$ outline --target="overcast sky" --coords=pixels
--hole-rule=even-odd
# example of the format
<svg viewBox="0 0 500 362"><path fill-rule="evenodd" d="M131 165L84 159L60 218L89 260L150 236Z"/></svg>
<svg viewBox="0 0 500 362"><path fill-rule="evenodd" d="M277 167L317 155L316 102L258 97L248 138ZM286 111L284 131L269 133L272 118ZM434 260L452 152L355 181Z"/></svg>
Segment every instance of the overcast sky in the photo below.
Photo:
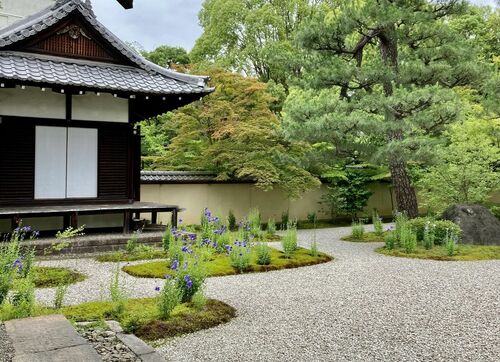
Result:
<svg viewBox="0 0 500 362"><path fill-rule="evenodd" d="M189 50L193 47L195 41L200 35L202 31L198 24L197 14L201 8L202 0L134 0L134 9L124 10L115 0L92 0L94 8L99 20L124 41L131 42L138 42L147 50L151 50L160 45L165 44L173 46L181 46ZM496 0L473 0L473 3L494 5Z"/></svg>

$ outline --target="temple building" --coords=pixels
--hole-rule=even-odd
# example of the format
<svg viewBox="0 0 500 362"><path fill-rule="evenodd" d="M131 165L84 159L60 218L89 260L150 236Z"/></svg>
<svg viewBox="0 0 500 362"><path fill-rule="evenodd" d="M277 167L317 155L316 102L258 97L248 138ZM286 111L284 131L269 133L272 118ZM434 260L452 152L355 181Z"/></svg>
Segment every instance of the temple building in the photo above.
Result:
<svg viewBox="0 0 500 362"><path fill-rule="evenodd" d="M4 232L17 224L20 219L45 217L43 225L52 230L85 224L89 227L121 226L128 232L132 214L143 212L172 212L175 224L177 206L172 206L140 202L140 128L136 126L137 122L166 112L200 99L211 92L205 77L182 74L160 67L146 60L133 49L114 35L96 19L90 1L76 0L38 1L0 0L3 6L0 14L0 37L0 231ZM131 0L117 0L124 8L132 7ZM28 15L29 7L39 11Z"/></svg>

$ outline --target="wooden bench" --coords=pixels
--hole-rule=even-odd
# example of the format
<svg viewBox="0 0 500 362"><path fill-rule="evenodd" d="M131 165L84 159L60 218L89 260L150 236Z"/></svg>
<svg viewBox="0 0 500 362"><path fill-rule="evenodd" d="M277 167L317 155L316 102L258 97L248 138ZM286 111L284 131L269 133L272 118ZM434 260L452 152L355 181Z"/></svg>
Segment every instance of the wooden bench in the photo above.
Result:
<svg viewBox="0 0 500 362"><path fill-rule="evenodd" d="M123 233L129 233L132 219L134 213L136 218L140 218L140 213L151 213L152 217L152 223L157 225L158 219L158 213L163 212L171 213L171 223L173 227L177 227L178 221L178 213L183 210L174 205L167 205L145 202L135 202L133 203L83 204L66 205L44 206L0 207L0 219L11 219L12 225L12 230L16 228L20 219L24 217L37 217L62 216L64 220L64 228L72 227L78 228L78 215L95 215L106 214L123 213Z"/></svg>

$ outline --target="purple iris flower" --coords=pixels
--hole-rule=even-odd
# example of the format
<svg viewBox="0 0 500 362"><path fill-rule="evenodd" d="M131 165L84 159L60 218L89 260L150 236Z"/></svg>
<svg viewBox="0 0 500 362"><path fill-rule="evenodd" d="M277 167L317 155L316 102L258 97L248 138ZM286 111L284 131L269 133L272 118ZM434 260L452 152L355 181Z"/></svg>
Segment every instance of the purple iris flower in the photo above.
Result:
<svg viewBox="0 0 500 362"><path fill-rule="evenodd" d="M12 267L15 268L17 268L19 272L21 271L23 267L22 263L20 259L16 259L14 262Z"/></svg>
<svg viewBox="0 0 500 362"><path fill-rule="evenodd" d="M185 284L186 282L186 287L189 289L191 289L193 285L193 283L191 277L188 275L187 274L184 278Z"/></svg>
<svg viewBox="0 0 500 362"><path fill-rule="evenodd" d="M175 271L177 271L177 270L179 266L179 261L178 259L174 259L171 265L171 269Z"/></svg>
<svg viewBox="0 0 500 362"><path fill-rule="evenodd" d="M156 286L158 287L155 287L155 291L159 292L161 290L160 287Z"/></svg>

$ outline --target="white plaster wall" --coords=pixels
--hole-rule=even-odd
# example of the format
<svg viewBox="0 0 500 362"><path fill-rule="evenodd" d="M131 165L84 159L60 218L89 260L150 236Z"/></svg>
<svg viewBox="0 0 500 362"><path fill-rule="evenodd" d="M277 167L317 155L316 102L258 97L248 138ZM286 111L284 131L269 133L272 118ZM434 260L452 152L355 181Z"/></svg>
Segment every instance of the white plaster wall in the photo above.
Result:
<svg viewBox="0 0 500 362"><path fill-rule="evenodd" d="M327 191L327 186L323 185L319 188L304 194L299 200L289 200L284 193L278 189L266 192L261 190L250 184L150 184L141 186L141 201L148 202L157 202L172 205L177 205L182 208L187 209L179 215L186 224L199 224L201 212L205 207L210 208L213 212L225 218L229 210L233 211L238 220L244 218L252 208L260 208L263 220L271 218L279 221L283 212L288 210L290 217L305 221L309 212L316 212L320 219L330 219L329 210L320 204L322 197ZM392 210L389 184L374 184L370 186L373 193L365 210L366 215L371 215L372 210L376 208L381 216L392 216ZM170 220L170 215L162 213L159 217L159 221L166 225ZM149 219L149 214L141 216Z"/></svg>
<svg viewBox="0 0 500 362"><path fill-rule="evenodd" d="M96 93L89 93L82 95L73 95L72 120L98 121L128 123L129 118L128 99L119 98L107 93L102 93L98 97Z"/></svg>
<svg viewBox="0 0 500 362"><path fill-rule="evenodd" d="M43 9L55 2L55 0L0 0L0 28L8 25L26 16L30 15Z"/></svg>
<svg viewBox="0 0 500 362"><path fill-rule="evenodd" d="M0 88L0 115L9 116L15 116L39 118L66 119L65 100L65 95L53 92L48 88L44 91L36 87L26 87L26 89L16 88Z"/></svg>

